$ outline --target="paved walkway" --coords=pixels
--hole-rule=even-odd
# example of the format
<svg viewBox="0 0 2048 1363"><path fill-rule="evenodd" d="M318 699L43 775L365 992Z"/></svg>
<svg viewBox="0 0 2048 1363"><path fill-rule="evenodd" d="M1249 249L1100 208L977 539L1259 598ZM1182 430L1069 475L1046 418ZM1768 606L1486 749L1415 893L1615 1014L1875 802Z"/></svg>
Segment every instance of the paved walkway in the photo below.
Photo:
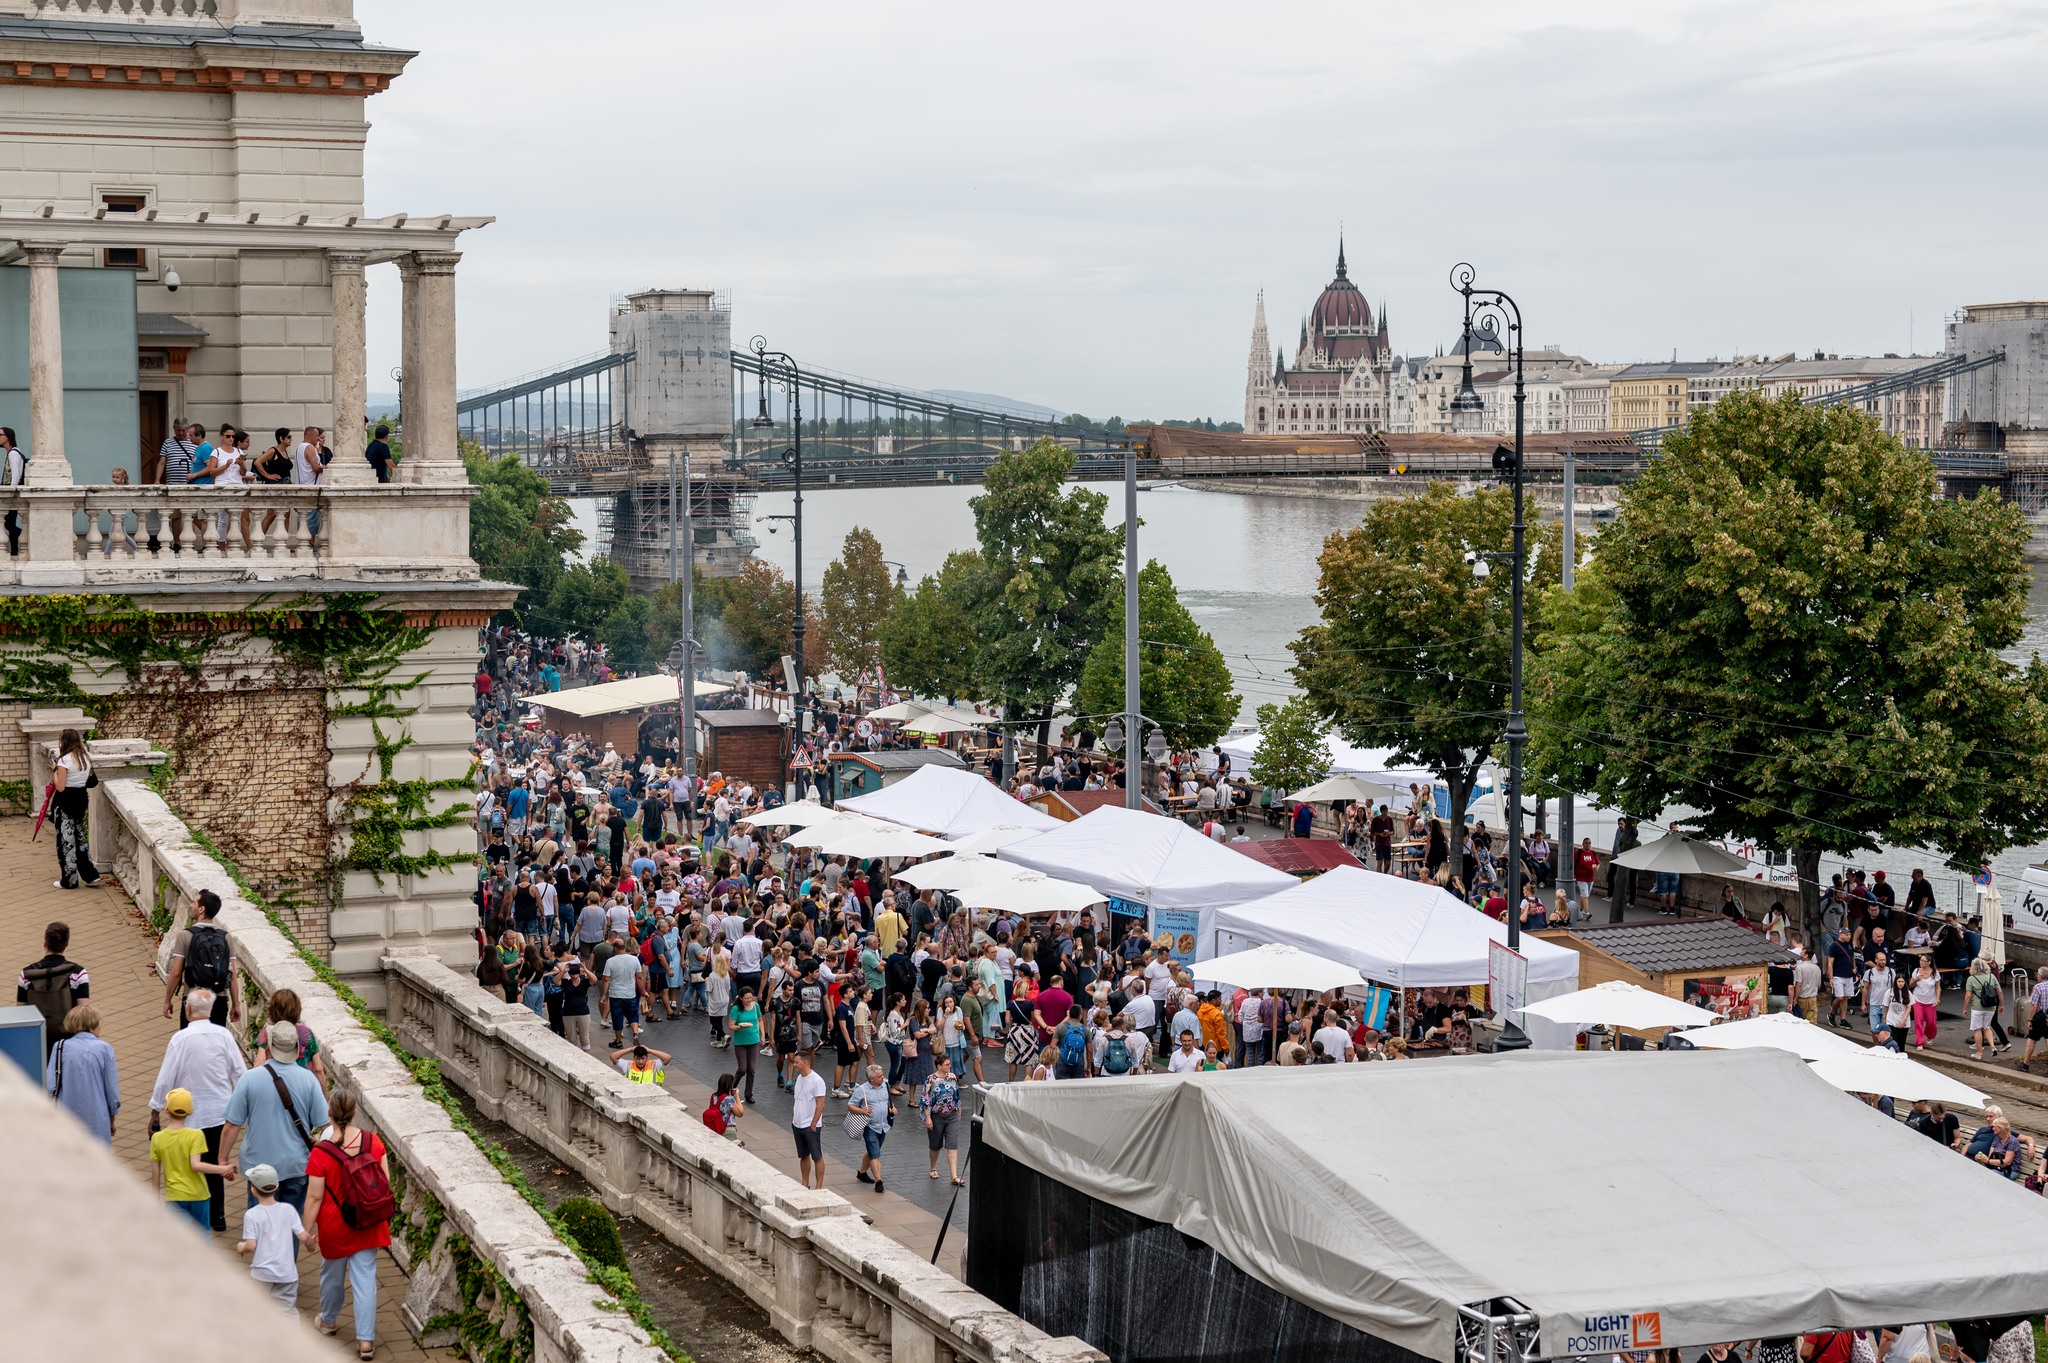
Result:
<svg viewBox="0 0 2048 1363"><path fill-rule="evenodd" d="M155 942L138 912L110 875L98 887L66 892L53 887L57 861L49 829L32 844L28 818L0 818L0 880L13 887L0 911L0 961L16 968L42 957L41 936L48 921L63 920L72 929L68 958L85 966L91 979L91 999L103 1017L101 1036L114 1047L123 1104L115 1125L114 1151L147 1186L152 1175L148 1153L148 1100L173 1023L162 1016L163 981L155 974ZM399 1321L398 1312L407 1280L388 1253L380 1259L377 1359L384 1363L410 1363L461 1358L454 1349L421 1350ZM234 1254L244 1186L239 1183L229 1192L229 1233L212 1237L223 1258L244 1274L246 1261ZM318 1257L303 1254L299 1307L309 1332L318 1297ZM355 1356L352 1339L336 1344L336 1358ZM351 1334L349 1307L342 1314L343 1336Z"/></svg>
<svg viewBox="0 0 2048 1363"><path fill-rule="evenodd" d="M905 1095L899 1098L899 1121L884 1146L885 1191L879 1194L855 1179L864 1146L845 1136L841 1121L845 1100L828 1099L822 1137L827 1157L826 1186L854 1203L877 1229L929 1261L954 1192L960 1193L938 1266L964 1281L968 1191L951 1187L942 1155L939 1180L928 1179L926 1136ZM719 1075L732 1069L728 1052L710 1047L708 1021L700 1014L682 1020L648 1024L644 1041L673 1055L666 1086L692 1114L702 1113ZM777 1088L771 1056L762 1055L754 1100L740 1126L747 1149L794 1179L800 1171L790 1126L792 1097ZM609 1031L599 1028L599 1041L609 1042ZM963 1127L961 1158L966 1155Z"/></svg>

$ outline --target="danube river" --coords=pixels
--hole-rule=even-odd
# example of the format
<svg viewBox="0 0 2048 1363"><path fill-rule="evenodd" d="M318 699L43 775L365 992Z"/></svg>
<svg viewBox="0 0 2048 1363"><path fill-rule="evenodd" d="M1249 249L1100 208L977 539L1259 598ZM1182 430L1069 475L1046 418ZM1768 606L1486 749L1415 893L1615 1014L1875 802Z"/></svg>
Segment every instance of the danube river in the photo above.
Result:
<svg viewBox="0 0 2048 1363"><path fill-rule="evenodd" d="M1245 702L1239 720L1249 726L1258 705L1290 695L1288 642L1315 619L1316 558L1327 535L1355 525L1367 509L1362 502L1209 492L1169 485L1140 492L1140 554L1169 568L1187 607L1223 650ZM977 487L949 486L893 489L832 490L805 497L806 587L813 592L849 528L864 526L878 537L885 557L903 565L913 583L939 567L948 553L975 546L971 500ZM792 558L789 523L761 518L789 513L789 494L763 494L754 507L760 556L789 572ZM1933 853L1896 851L1867 860L1903 881L1909 867L1921 864L1938 883L1944 906L1956 903L1952 878ZM2048 651L2048 565L2034 567L2030 622L2016 656ZM2048 845L2014 849L1993 864L2010 907L2022 865L2048 859ZM1119 485L1092 485L1107 495L1109 523L1122 521L1123 496ZM596 529L586 502L576 507L586 530ZM1602 819L1593 831L1604 843L1608 824Z"/></svg>

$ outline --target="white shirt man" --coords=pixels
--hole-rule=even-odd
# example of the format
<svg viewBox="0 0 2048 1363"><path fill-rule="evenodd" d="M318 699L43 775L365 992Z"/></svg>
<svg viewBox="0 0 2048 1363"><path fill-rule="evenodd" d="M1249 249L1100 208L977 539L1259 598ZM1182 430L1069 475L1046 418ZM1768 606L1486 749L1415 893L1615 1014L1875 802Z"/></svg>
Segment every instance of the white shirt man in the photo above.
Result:
<svg viewBox="0 0 2048 1363"><path fill-rule="evenodd" d="M753 934L746 934L739 937L732 947L732 970L738 974L756 974L762 969L763 949L761 940ZM733 920L730 915L727 921L729 927Z"/></svg>
<svg viewBox="0 0 2048 1363"><path fill-rule="evenodd" d="M1125 1014L1129 1019L1133 1029L1149 1034L1157 1021L1157 1008L1152 998L1145 993L1129 999L1125 1009Z"/></svg>
<svg viewBox="0 0 2048 1363"><path fill-rule="evenodd" d="M1155 959L1144 967L1143 972L1146 983L1146 991L1155 1005L1164 1002L1172 985L1172 967L1165 959Z"/></svg>
<svg viewBox="0 0 2048 1363"><path fill-rule="evenodd" d="M1327 1023L1314 1033L1312 1040L1322 1044L1324 1054L1341 1063L1353 1059L1353 1049L1349 1034L1344 1028L1333 1023Z"/></svg>
<svg viewBox="0 0 2048 1363"><path fill-rule="evenodd" d="M294 484L307 485L319 483L327 463L324 457L326 451L320 428L308 427L305 431L305 439L293 447Z"/></svg>
<svg viewBox="0 0 2048 1363"><path fill-rule="evenodd" d="M726 845L735 857L744 862L751 859L758 845L750 833L741 830L727 839Z"/></svg>
<svg viewBox="0 0 2048 1363"><path fill-rule="evenodd" d="M1171 1053L1168 1065L1168 1073L1198 1073L1205 1058L1203 1053L1195 1047L1194 1040L1192 1036L1184 1037Z"/></svg>
<svg viewBox="0 0 2048 1363"><path fill-rule="evenodd" d="M169 1040L148 1104L153 1113L162 1112L169 1091L181 1087L191 1092L194 1105L187 1124L203 1130L222 1126L227 1102L247 1066L233 1032L209 1020L214 997L211 990L190 990L185 1000L187 1024Z"/></svg>

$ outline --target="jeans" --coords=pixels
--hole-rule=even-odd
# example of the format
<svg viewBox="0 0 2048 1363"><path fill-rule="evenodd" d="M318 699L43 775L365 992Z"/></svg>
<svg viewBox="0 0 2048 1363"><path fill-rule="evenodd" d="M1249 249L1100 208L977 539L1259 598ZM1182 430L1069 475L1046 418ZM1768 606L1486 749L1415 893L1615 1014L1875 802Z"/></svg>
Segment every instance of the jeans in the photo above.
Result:
<svg viewBox="0 0 2048 1363"><path fill-rule="evenodd" d="M685 984L680 995L681 1008L685 1009L706 1007L707 1002L705 981L698 979Z"/></svg>
<svg viewBox="0 0 2048 1363"><path fill-rule="evenodd" d="M338 1321L342 1304L344 1277L353 1300L353 1312L356 1340L374 1341L377 1297L377 1249L362 1249L344 1258L322 1260L319 1276L319 1318L322 1323L333 1325Z"/></svg>
<svg viewBox="0 0 2048 1363"><path fill-rule="evenodd" d="M899 1083L907 1067L900 1043L884 1042L885 1048L889 1058L887 1084L893 1087Z"/></svg>
<svg viewBox="0 0 2048 1363"><path fill-rule="evenodd" d="M1885 1026L1883 1018L1885 1009L1883 1004L1873 1003L1868 1006L1869 1030L1873 1035Z"/></svg>
<svg viewBox="0 0 2048 1363"><path fill-rule="evenodd" d="M950 1060L953 1071L956 1077L968 1075L966 1060L967 1049L963 1044L946 1047L946 1052Z"/></svg>
<svg viewBox="0 0 2048 1363"><path fill-rule="evenodd" d="M526 985L523 990L522 1001L523 1005L545 1021L547 1017L544 986L541 982L536 981Z"/></svg>
<svg viewBox="0 0 2048 1363"><path fill-rule="evenodd" d="M191 1219L199 1228L203 1236L209 1234L211 1229L211 1201L209 1197L190 1201L174 1200L167 1201L166 1205L176 1212Z"/></svg>

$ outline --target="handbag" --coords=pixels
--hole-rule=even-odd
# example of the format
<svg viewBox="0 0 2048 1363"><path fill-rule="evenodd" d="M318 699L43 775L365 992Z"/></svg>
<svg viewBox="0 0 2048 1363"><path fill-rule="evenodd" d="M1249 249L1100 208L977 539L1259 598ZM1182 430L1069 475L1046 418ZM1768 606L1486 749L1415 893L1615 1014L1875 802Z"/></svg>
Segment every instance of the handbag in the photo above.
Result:
<svg viewBox="0 0 2048 1363"><path fill-rule="evenodd" d="M867 1129L869 1118L865 1115L848 1111L843 1118L843 1128L847 1137L856 1141L863 1140L863 1133Z"/></svg>

